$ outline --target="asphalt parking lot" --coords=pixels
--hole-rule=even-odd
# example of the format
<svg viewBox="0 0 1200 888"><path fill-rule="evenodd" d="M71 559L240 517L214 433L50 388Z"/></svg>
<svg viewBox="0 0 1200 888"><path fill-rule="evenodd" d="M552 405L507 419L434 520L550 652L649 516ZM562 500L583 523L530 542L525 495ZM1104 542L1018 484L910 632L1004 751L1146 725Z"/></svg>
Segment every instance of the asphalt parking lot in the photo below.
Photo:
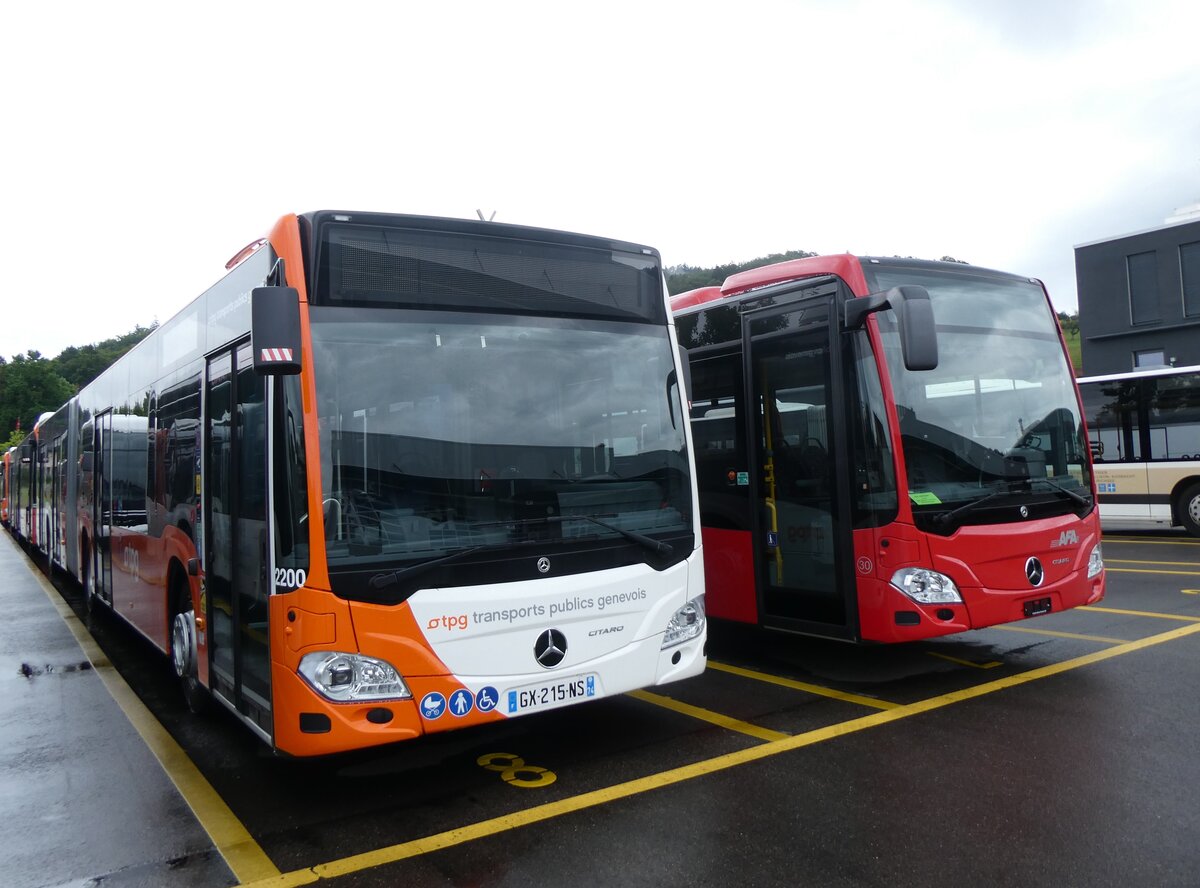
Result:
<svg viewBox="0 0 1200 888"><path fill-rule="evenodd" d="M1200 771L1193 741L1200 726L1200 541L1180 533L1105 533L1108 596L1097 606L919 644L864 648L712 625L707 673L695 680L412 744L318 761L276 760L248 731L220 713L199 719L186 712L163 658L105 614L88 621L95 641L142 701L169 736L149 741L164 769L195 769L175 782L211 844L193 851L206 875L186 882L189 859L177 861L179 884L494 886L498 885L1200 885ZM161 869L86 874L106 885L161 884ZM56 581L65 601L84 618L77 590Z"/></svg>

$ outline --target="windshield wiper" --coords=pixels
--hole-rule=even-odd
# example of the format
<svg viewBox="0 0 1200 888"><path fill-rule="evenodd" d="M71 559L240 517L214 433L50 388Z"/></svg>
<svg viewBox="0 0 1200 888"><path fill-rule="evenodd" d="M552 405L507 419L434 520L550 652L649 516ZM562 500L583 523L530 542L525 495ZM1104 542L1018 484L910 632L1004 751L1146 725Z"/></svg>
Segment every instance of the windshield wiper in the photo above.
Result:
<svg viewBox="0 0 1200 888"><path fill-rule="evenodd" d="M1039 483L1043 483L1060 492L1082 505L1091 506L1092 500L1090 495L1084 495L1070 489L1048 478L1042 478L1030 479Z"/></svg>
<svg viewBox="0 0 1200 888"><path fill-rule="evenodd" d="M669 544L634 531L624 529L593 516L587 515L569 515L567 516L549 516L545 519L547 522L560 523L573 520L585 520L616 533L629 540L636 543L657 554L669 557L673 551L673 547Z"/></svg>
<svg viewBox="0 0 1200 888"><path fill-rule="evenodd" d="M999 498L1009 496L1017 491L1007 490L994 491L976 500L971 501L950 511L938 514L934 520L938 525L945 527L955 522L958 518L975 510Z"/></svg>
<svg viewBox="0 0 1200 888"><path fill-rule="evenodd" d="M457 561L482 551L504 550L520 544L519 542L508 542L497 544L483 544L456 551L447 555L412 565L408 567L374 575L369 581L369 585L375 589L382 589L426 572L431 569Z"/></svg>

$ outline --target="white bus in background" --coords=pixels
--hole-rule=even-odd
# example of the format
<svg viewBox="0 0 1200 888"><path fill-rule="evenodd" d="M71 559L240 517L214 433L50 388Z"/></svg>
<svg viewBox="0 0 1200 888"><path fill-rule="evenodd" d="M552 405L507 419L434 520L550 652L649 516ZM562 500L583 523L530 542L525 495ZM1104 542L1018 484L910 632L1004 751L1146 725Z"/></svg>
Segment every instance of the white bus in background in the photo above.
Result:
<svg viewBox="0 0 1200 888"><path fill-rule="evenodd" d="M1168 367L1078 379L1095 466L1102 523L1107 526L1183 527L1194 536L1200 536L1200 365L1180 368Z"/></svg>

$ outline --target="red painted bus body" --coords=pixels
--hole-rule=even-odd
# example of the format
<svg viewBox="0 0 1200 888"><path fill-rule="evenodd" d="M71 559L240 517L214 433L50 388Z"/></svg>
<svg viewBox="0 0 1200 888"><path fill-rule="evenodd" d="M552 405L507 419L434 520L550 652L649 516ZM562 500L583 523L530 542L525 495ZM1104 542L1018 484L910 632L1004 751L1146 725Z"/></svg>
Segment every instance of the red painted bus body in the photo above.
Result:
<svg viewBox="0 0 1200 888"><path fill-rule="evenodd" d="M721 287L706 287L672 297L678 337L691 358L691 412L699 485L709 616L788 631L856 642L895 643L961 632L1098 602L1106 590L1095 487L1079 397L1056 316L1040 281L959 264L837 255L789 261L733 275ZM937 350L932 369L909 369L907 356L922 315L907 302L933 309L924 325Z"/></svg>

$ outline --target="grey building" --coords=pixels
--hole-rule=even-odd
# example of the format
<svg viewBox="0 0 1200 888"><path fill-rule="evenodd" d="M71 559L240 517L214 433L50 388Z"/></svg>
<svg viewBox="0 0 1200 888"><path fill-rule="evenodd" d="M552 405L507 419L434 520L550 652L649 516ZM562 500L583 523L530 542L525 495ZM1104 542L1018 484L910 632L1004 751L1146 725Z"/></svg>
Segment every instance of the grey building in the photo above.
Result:
<svg viewBox="0 0 1200 888"><path fill-rule="evenodd" d="M1125 372L1143 367L1200 365L1200 204L1180 210L1162 227L1075 247L1083 376Z"/></svg>

